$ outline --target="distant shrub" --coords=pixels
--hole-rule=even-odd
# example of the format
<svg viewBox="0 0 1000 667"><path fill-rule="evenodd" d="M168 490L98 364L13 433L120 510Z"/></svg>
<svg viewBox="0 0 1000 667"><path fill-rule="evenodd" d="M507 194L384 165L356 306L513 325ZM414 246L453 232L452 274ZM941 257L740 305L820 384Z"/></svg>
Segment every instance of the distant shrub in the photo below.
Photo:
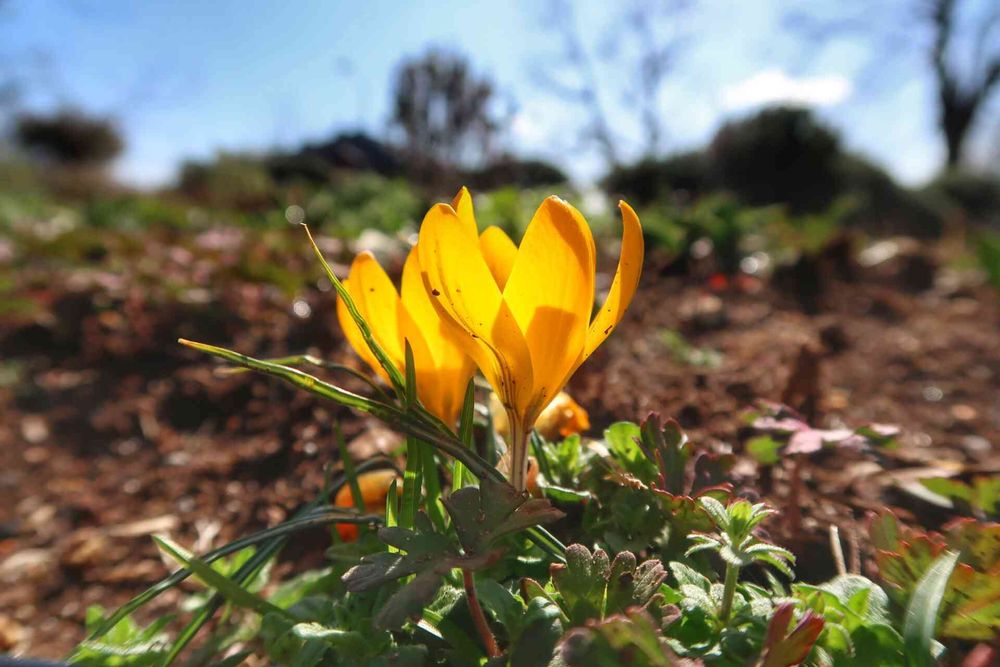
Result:
<svg viewBox="0 0 1000 667"><path fill-rule="evenodd" d="M320 180L328 180L331 171L373 172L384 177L393 177L401 174L403 167L395 149L387 144L367 134L359 132L338 134L329 141L307 145L296 153L285 157L281 164L288 167L300 169L303 173L320 174ZM276 173L275 177L281 180L281 174Z"/></svg>
<svg viewBox="0 0 1000 667"><path fill-rule="evenodd" d="M948 170L936 177L927 187L927 194L948 213L959 209L970 222L985 223L1000 226L1000 176L961 170Z"/></svg>
<svg viewBox="0 0 1000 667"><path fill-rule="evenodd" d="M645 205L657 201L692 199L710 190L707 155L701 151L691 151L660 158L646 158L635 164L616 168L603 179L603 187L612 194L624 197L640 205Z"/></svg>
<svg viewBox="0 0 1000 667"><path fill-rule="evenodd" d="M330 179L330 165L318 155L301 153L291 154L279 154L268 157L266 161L266 168L271 178L278 184L287 184L301 182L316 185L328 183Z"/></svg>
<svg viewBox="0 0 1000 667"><path fill-rule="evenodd" d="M355 236L366 229L374 229L388 233L394 233L409 227L415 229L428 205L410 184L400 179L386 179L374 174L344 174L329 185L315 192L302 204L305 210L305 221L320 227L326 232L345 237Z"/></svg>
<svg viewBox="0 0 1000 667"><path fill-rule="evenodd" d="M492 162L480 169L468 171L463 179L470 187L477 191L492 190L507 186L522 188L530 188L567 183L568 178L564 172L556 166L546 161L534 159L519 159L507 156Z"/></svg>
<svg viewBox="0 0 1000 667"><path fill-rule="evenodd" d="M941 216L924 194L901 186L881 167L858 155L847 154L840 157L836 163L835 180L838 190L853 201L853 212L844 218L847 225L873 233L888 234L906 234L921 237L934 237L940 235L942 228Z"/></svg>
<svg viewBox="0 0 1000 667"><path fill-rule="evenodd" d="M257 209L272 205L275 194L275 185L264 160L256 156L243 154L221 153L214 160L206 162L186 162L181 169L178 188L184 194L208 205L241 209Z"/></svg>
<svg viewBox="0 0 1000 667"><path fill-rule="evenodd" d="M180 206L162 198L137 194L123 194L116 196L108 196L94 197L81 208L84 223L91 227L103 229L128 230L140 230L152 227L164 227L183 229L190 225L186 207Z"/></svg>
<svg viewBox="0 0 1000 667"><path fill-rule="evenodd" d="M839 138L835 132L818 122L810 110L801 108L779 107L765 109L749 117L724 124L715 135L708 149L714 180L748 204L757 205L785 202L796 212L821 210L829 206L837 195L836 170L841 151Z"/></svg>
<svg viewBox="0 0 1000 667"><path fill-rule="evenodd" d="M44 159L66 166L99 166L107 163L120 154L124 147L124 141L115 126L109 119L91 116L78 111L64 110L52 115L24 114L16 119L14 134L16 143L30 153Z"/></svg>

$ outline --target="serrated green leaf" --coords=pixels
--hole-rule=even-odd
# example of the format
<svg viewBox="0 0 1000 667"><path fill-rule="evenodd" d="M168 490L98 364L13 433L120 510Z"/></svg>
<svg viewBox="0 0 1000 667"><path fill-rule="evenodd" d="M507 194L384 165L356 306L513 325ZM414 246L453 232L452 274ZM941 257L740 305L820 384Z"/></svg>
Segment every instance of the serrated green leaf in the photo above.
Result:
<svg viewBox="0 0 1000 667"><path fill-rule="evenodd" d="M488 549L493 542L502 536L555 520L563 516L562 512L555 508L546 500L529 498L518 493L509 483L483 479L478 487L465 487L453 493L443 502L451 518L460 542L465 551L472 554L481 553Z"/></svg>
<svg viewBox="0 0 1000 667"><path fill-rule="evenodd" d="M720 531L725 532L728 530L730 522L730 516L723 504L714 498L707 496L699 498L699 502Z"/></svg>
<svg viewBox="0 0 1000 667"><path fill-rule="evenodd" d="M567 547L566 564L554 564L549 568L552 582L561 597L563 609L574 623L580 623L592 618L602 618L604 610L605 593L610 573L610 564L606 553L600 549L592 553L584 545L574 544Z"/></svg>
<svg viewBox="0 0 1000 667"><path fill-rule="evenodd" d="M687 565L676 561L671 561L668 566L679 586L690 585L700 588L704 591L708 591L711 582L706 577Z"/></svg>

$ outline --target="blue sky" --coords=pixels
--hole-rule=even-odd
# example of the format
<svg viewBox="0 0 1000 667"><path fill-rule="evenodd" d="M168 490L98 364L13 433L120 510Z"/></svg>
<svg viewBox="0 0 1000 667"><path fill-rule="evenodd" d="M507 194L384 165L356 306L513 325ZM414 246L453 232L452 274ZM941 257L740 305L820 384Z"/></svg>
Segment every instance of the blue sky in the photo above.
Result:
<svg viewBox="0 0 1000 667"><path fill-rule="evenodd" d="M575 140L580 111L541 88L529 73L552 52L554 37L543 28L538 2L528 0L412 2L377 0L347 2L246 0L128 2L123 0L12 0L0 9L0 62L26 79L23 104L39 110L67 104L114 115L126 134L128 149L115 171L126 182L155 185L170 180L182 158L208 156L220 149L264 149L327 137L336 130L361 128L380 135L385 132L391 79L399 59L435 45L468 54L478 70L492 77L507 99L517 100L506 143L520 152L556 160L582 181L595 177L602 166L595 153L580 149ZM844 133L846 143L889 167L901 179L912 184L931 176L944 154L934 131L933 89L927 76L907 76L873 87L865 82L866 51L855 43L840 42L818 52L781 28L779 0L708 0L664 29L686 34L687 43L658 100L666 131L666 151L694 147L705 141L724 118L744 113L768 101L787 99L816 104L822 116ZM628 33L611 29L610 2L577 2L579 33L595 55L613 44L628 53ZM619 101L618 83L625 78L621 65L614 61L599 70L610 119L628 152L639 135L633 112Z"/></svg>

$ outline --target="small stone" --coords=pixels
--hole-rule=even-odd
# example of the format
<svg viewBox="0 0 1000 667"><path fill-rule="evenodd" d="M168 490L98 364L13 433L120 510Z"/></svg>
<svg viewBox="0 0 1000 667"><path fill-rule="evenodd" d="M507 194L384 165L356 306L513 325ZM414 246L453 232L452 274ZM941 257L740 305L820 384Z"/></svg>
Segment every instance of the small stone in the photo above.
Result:
<svg viewBox="0 0 1000 667"><path fill-rule="evenodd" d="M101 563L105 558L109 549L108 537L97 531L84 529L77 532L70 538L70 542L62 556L61 563L65 566L78 569L84 569Z"/></svg>
<svg viewBox="0 0 1000 667"><path fill-rule="evenodd" d="M968 451L973 454L987 454L992 451L992 447L990 441L983 437L978 435L969 435L961 439L961 445Z"/></svg>
<svg viewBox="0 0 1000 667"><path fill-rule="evenodd" d="M23 454L23 457L26 463L33 465L44 463L48 458L48 452L46 448L39 446L34 446L26 449Z"/></svg>
<svg viewBox="0 0 1000 667"><path fill-rule="evenodd" d="M849 394L845 390L839 389L831 389L826 397L827 408L831 410L842 410L848 407L849 402L848 401Z"/></svg>
<svg viewBox="0 0 1000 667"><path fill-rule="evenodd" d="M20 581L40 578L46 575L53 560L53 553L47 549L35 548L37 549L27 549L16 552L0 563L0 581Z"/></svg>
<svg viewBox="0 0 1000 667"><path fill-rule="evenodd" d="M957 404L952 406L950 411L952 416L957 420L962 421L973 421L978 415L977 411L971 406L964 404Z"/></svg>
<svg viewBox="0 0 1000 667"><path fill-rule="evenodd" d="M14 653L27 638L27 631L23 626L8 616L0 614L0 654Z"/></svg>
<svg viewBox="0 0 1000 667"><path fill-rule="evenodd" d="M28 415L23 418L21 424L21 431L22 435L26 441L32 444L37 444L48 438L50 432L47 422L43 417L36 415Z"/></svg>

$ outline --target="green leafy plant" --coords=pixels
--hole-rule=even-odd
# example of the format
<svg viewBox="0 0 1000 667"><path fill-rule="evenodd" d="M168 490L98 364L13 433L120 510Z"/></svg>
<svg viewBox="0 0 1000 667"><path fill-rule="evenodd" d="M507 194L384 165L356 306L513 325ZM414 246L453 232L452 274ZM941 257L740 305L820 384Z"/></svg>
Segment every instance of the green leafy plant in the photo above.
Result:
<svg viewBox="0 0 1000 667"><path fill-rule="evenodd" d="M914 597L923 577L931 570L936 560L948 552L957 554L940 602L938 636L974 640L990 640L1000 632L1000 584L997 579L1000 569L1000 524L980 522L972 519L958 519L945 526L942 533L924 532L902 525L892 513L887 511L872 517L870 529L880 576L888 585L888 592L895 603L902 607Z"/></svg>
<svg viewBox="0 0 1000 667"><path fill-rule="evenodd" d="M733 496L732 454L694 444L674 421L652 414L640 423L616 422L595 439L574 435L553 442L533 433L529 442L538 467L537 485L519 494L498 467L502 445L492 428L487 399L478 404L475 383L468 383L456 430L420 405L412 350L406 345L402 370L391 362L347 292L314 243L313 250L382 371L386 382L307 354L264 360L205 343L182 342L229 364L229 372L256 371L390 424L406 436L406 466L390 472L383 512L372 510L361 490L363 476L385 461L352 461L340 441L341 468L330 473L321 493L288 521L201 555L162 535L154 541L177 570L111 614L95 608L88 616L88 636L68 659L89 665L239 664L247 659L284 665L480 665L600 667L615 665L745 665L932 664L955 641L991 641L1000 627L1000 536L997 526L971 520L950 525L941 536L905 529L889 514L874 519L872 533L882 586L859 575L846 574L816 585L794 580L793 553L765 539L761 523L778 512L764 504ZM837 433L815 429L796 416L779 410L759 415L753 426L774 442L774 457L854 443L887 444L892 434L873 428ZM271 566L298 533L341 524L359 526L357 541L343 541L333 529L324 566L274 582ZM172 613L144 626L134 621L151 601L185 581L198 582ZM351 392L320 375L347 373L366 390ZM344 487L351 489L352 508L330 503Z"/></svg>
<svg viewBox="0 0 1000 667"><path fill-rule="evenodd" d="M794 561L794 556L787 550L759 539L752 532L756 526L774 512L761 503L753 505L743 500L736 501L727 507L712 497L704 497L700 501L716 528L716 532L709 534L694 534L691 538L696 544L686 551L687 556L703 551L716 552L725 563L726 571L722 601L718 613L719 620L724 623L728 620L732 607L740 570L754 563L768 564L789 577L793 576L789 563Z"/></svg>

